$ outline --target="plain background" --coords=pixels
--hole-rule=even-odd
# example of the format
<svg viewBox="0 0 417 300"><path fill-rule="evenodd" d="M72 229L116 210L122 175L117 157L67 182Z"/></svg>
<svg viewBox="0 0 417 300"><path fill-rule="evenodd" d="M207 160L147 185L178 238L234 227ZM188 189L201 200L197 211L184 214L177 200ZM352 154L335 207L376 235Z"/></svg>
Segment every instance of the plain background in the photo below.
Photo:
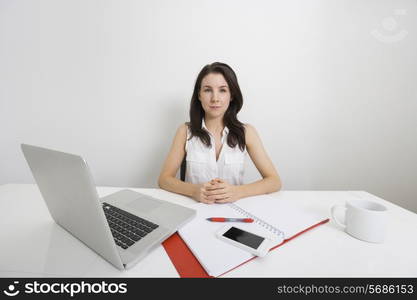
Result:
<svg viewBox="0 0 417 300"><path fill-rule="evenodd" d="M36 1L0 0L0 184L34 182L19 147L24 142L82 155L89 163L97 185L131 187L157 187L157 178L177 127L188 119L188 109L195 78L204 65L216 61L226 62L236 71L244 97L244 106L239 116L242 121L255 126L283 181L283 188L287 190L365 190L417 213L417 0L315 0L286 1L268 0L247 1L237 0L182 1L164 0L134 1ZM252 163L248 160L245 182L261 178Z"/></svg>

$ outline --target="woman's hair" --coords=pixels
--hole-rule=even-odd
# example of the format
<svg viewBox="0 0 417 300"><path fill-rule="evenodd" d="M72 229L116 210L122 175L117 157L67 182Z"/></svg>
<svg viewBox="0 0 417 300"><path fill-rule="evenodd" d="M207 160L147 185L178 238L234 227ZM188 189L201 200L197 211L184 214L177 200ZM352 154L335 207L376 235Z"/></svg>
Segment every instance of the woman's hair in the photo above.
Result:
<svg viewBox="0 0 417 300"><path fill-rule="evenodd" d="M206 146L211 147L211 141L208 132L202 128L202 120L205 114L203 107L199 98L199 94L201 87L201 83L204 77L209 74L212 73L222 74L228 84L231 96L231 100L228 108L224 115L223 120L224 124L229 130L227 141L227 144L233 149L237 144L243 152L245 148L245 131L244 124L237 119L237 114L243 106L243 99L236 75L232 68L226 64L218 62L214 62L214 63L206 65L199 73L196 80L190 106L190 122L186 124L189 126L191 134L190 138L194 136L198 137Z"/></svg>

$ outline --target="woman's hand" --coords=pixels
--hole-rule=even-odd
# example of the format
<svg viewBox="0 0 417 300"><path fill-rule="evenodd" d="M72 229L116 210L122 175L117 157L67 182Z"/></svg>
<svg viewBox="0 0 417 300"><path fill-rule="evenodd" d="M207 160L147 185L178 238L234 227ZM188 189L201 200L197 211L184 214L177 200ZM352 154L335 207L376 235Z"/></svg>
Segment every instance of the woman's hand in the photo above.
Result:
<svg viewBox="0 0 417 300"><path fill-rule="evenodd" d="M217 178L210 181L209 184L204 184L202 191L205 203L223 203L234 202L240 199L238 191L238 186L232 185L222 179Z"/></svg>
<svg viewBox="0 0 417 300"><path fill-rule="evenodd" d="M192 197L196 201L208 204L213 204L215 201L207 198L205 194L210 188L212 186L211 182L207 182L207 183L197 185Z"/></svg>

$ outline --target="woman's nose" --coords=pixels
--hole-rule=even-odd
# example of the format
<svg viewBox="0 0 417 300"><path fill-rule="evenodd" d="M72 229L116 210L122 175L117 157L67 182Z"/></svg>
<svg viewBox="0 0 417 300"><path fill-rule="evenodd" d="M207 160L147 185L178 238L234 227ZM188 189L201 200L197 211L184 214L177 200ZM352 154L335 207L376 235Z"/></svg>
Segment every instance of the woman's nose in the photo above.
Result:
<svg viewBox="0 0 417 300"><path fill-rule="evenodd" d="M212 96L211 101L214 102L218 102L219 101L219 97L217 93L213 93Z"/></svg>

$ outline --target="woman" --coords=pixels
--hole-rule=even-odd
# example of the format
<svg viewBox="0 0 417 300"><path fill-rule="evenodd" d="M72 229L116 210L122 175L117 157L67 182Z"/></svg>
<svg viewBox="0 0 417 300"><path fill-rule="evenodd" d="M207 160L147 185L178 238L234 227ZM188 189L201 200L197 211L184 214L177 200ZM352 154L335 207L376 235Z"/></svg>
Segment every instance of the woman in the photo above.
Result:
<svg viewBox="0 0 417 300"><path fill-rule="evenodd" d="M196 200L208 204L233 202L245 197L279 191L281 184L279 176L266 152L254 127L248 124L243 124L237 118L237 114L244 103L235 73L227 64L216 62L204 67L200 72L196 81L190 107L190 122L183 124L178 128L172 145L159 177L158 184L162 189L192 197ZM244 159L247 152L262 176L261 180L248 184L243 184ZM182 163L186 157L186 165L185 182L176 178L176 174Z"/></svg>

